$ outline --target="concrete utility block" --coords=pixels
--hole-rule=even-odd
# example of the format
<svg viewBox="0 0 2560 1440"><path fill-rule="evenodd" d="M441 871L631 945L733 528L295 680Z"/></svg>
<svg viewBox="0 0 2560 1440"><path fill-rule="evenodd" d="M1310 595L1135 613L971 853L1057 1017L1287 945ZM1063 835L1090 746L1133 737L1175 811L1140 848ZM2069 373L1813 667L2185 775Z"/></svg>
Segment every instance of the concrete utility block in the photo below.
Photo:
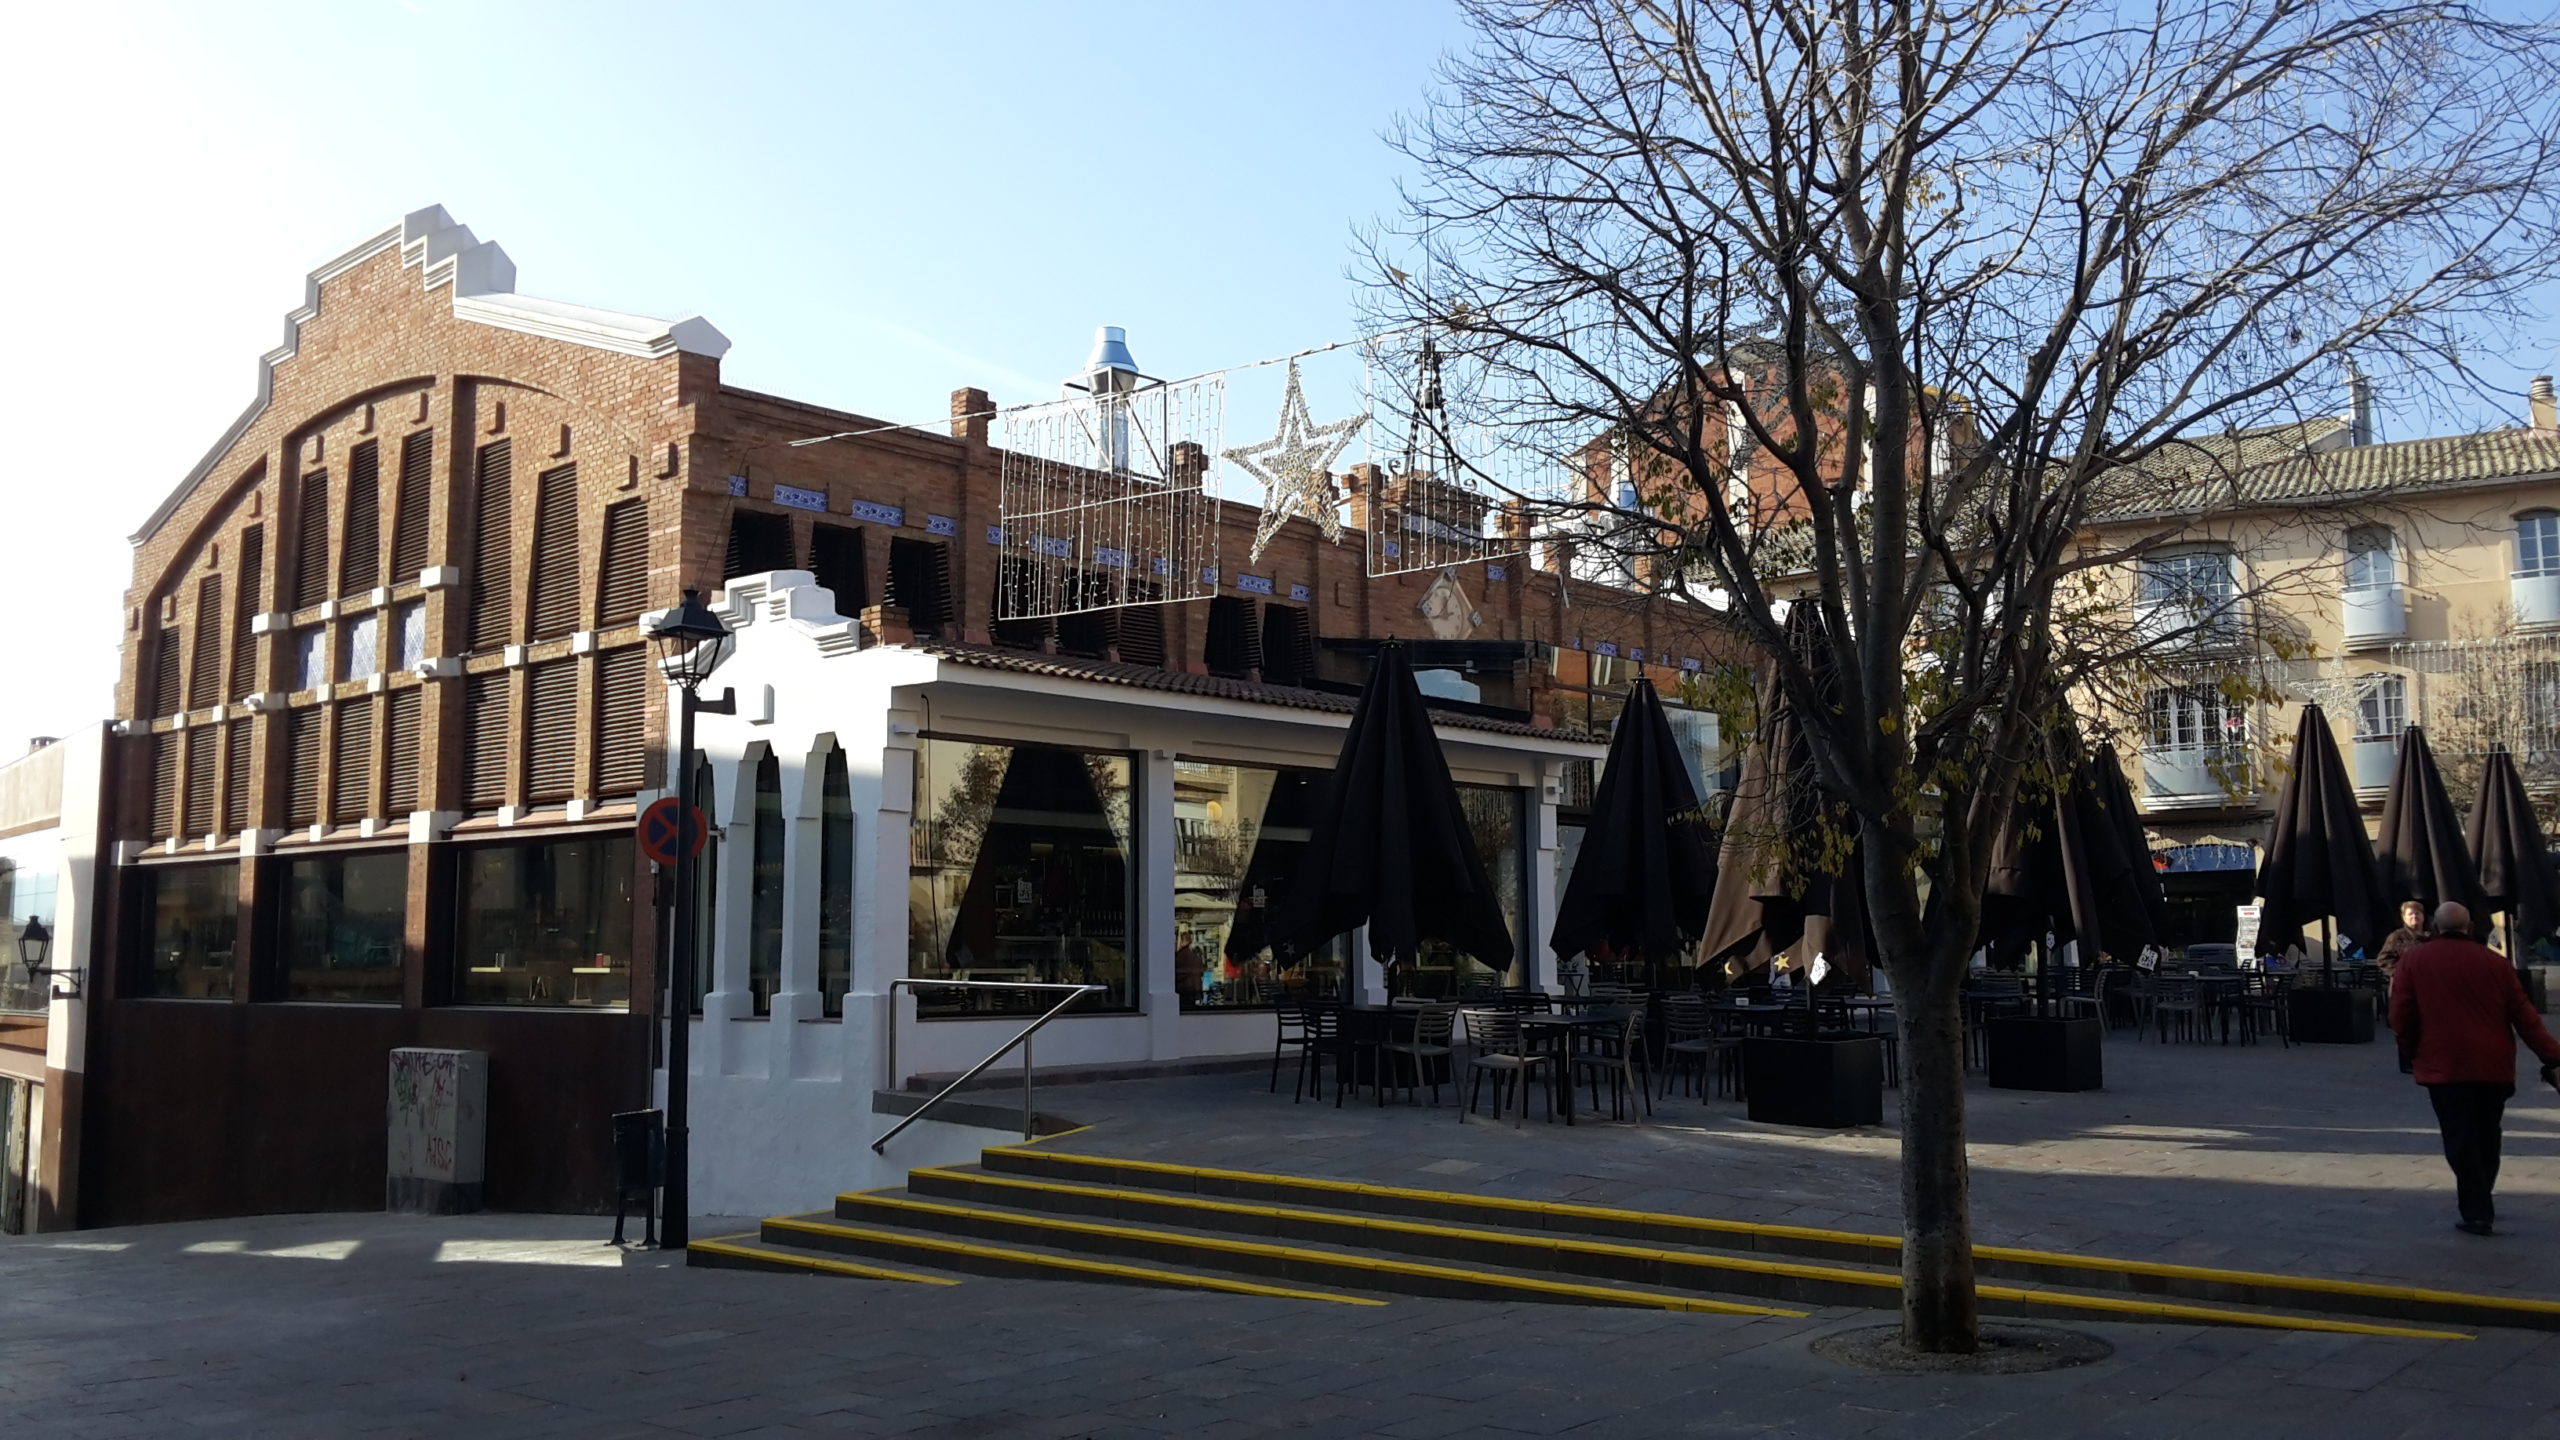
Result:
<svg viewBox="0 0 2560 1440"><path fill-rule="evenodd" d="M476 1051L397 1047L390 1052L386 1210L406 1214L458 1214L480 1210L485 1170L487 1055Z"/></svg>

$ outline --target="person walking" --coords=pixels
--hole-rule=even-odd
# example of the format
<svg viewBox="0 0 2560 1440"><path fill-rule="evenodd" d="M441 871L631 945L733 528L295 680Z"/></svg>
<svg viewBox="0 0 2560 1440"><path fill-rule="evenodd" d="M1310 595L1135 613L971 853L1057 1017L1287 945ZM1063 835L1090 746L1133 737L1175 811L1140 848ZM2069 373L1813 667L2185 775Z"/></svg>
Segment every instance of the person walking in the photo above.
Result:
<svg viewBox="0 0 2560 1440"><path fill-rule="evenodd" d="M2390 1014L2403 1065L2428 1092L2437 1116L2447 1161L2456 1178L2460 1230L2480 1237L2494 1233L2492 1191L2499 1168L2503 1109L2514 1092L2514 1045L2519 1038L2542 1060L2541 1078L2560 1090L2560 1046L2531 1007L2515 970L2504 957L2473 939L2467 907L2449 901L2434 912L2434 936L2402 954L2390 994Z"/></svg>

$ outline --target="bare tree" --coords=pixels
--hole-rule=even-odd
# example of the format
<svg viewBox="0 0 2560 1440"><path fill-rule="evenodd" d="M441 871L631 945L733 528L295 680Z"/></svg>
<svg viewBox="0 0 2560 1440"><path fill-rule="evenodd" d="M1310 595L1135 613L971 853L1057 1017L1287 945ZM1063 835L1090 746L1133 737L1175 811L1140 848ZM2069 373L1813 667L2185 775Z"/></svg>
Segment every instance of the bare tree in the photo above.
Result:
<svg viewBox="0 0 2560 1440"><path fill-rule="evenodd" d="M1766 656L1806 731L1822 790L1853 818L1865 903L1901 1005L1905 1343L1930 1352L1977 1346L1958 1002L1996 833L2071 689L2169 635L2124 622L2123 566L2175 535L2210 498L2178 458L2195 440L2294 417L2307 382L2331 389L2351 366L2401 395L2466 384L2473 337L2514 319L2554 265L2554 32L2445 3L2352 4L2302 0L1949 0L1461 0L1474 38L1395 141L1415 166L1403 219L1367 243L1375 318L1432 340L1454 432L1507 433L1593 482L1546 490L1481 460L1485 477L1547 501L1551 520L1653 556L1649 578L1711 599ZM1839 669L1827 692L1779 639L1787 602L1815 605ZM2155 512L2159 527L2100 543L2093 517Z"/></svg>

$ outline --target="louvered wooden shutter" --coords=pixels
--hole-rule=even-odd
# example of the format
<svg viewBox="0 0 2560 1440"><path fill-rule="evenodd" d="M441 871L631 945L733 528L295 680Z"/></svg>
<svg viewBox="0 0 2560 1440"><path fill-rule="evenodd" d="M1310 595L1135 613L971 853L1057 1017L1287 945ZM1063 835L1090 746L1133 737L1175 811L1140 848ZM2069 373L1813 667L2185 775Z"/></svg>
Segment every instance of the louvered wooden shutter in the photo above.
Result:
<svg viewBox="0 0 2560 1440"><path fill-rule="evenodd" d="M386 775L384 815L396 820L419 808L420 746L422 742L422 691L413 688L391 692L387 699L385 745Z"/></svg>
<svg viewBox="0 0 2560 1440"><path fill-rule="evenodd" d="M329 548L328 486L326 473L315 471L302 477L299 487L294 608L311 607L329 598Z"/></svg>
<svg viewBox="0 0 2560 1440"><path fill-rule="evenodd" d="M1161 668L1165 662L1165 634L1162 609L1157 604L1128 605L1118 611L1118 633L1116 641L1119 657L1123 662Z"/></svg>
<svg viewBox="0 0 2560 1440"><path fill-rule="evenodd" d="M1240 678L1261 664L1261 633L1255 601L1241 597L1217 596L1210 603L1203 655L1204 666L1213 674Z"/></svg>
<svg viewBox="0 0 2560 1440"><path fill-rule="evenodd" d="M527 798L531 804L567 800L576 793L576 715L578 660L571 656L530 666L527 697L528 753Z"/></svg>
<svg viewBox="0 0 2560 1440"><path fill-rule="evenodd" d="M263 527L250 527L243 532L239 544L239 590L232 645L230 692L235 696L245 697L256 692L257 637L252 634L251 621L265 603L263 565L264 558Z"/></svg>
<svg viewBox="0 0 2560 1440"><path fill-rule="evenodd" d="M181 688L181 642L179 630L174 624L160 626L155 636L150 715L170 715L185 708Z"/></svg>
<svg viewBox="0 0 2560 1440"><path fill-rule="evenodd" d="M467 677L465 701L467 740L465 784L467 804L473 808L494 808L507 802L507 764L510 755L507 674L501 671Z"/></svg>
<svg viewBox="0 0 2560 1440"><path fill-rule="evenodd" d="M219 575L209 575L199 581L195 619L195 633L189 680L189 707L203 707L218 703L222 698L222 581Z"/></svg>
<svg viewBox="0 0 2560 1440"><path fill-rule="evenodd" d="M1049 622L1044 618L1003 618L1008 592L1018 598L1038 594L1039 579L1030 560L1018 555L1005 555L1000 558L998 579L991 605L991 613L996 616L991 625L992 638L996 645L1025 649L1041 649L1049 633ZM920 621L915 621L915 629L925 628Z"/></svg>
<svg viewBox="0 0 2560 1440"><path fill-rule="evenodd" d="M1314 661L1312 636L1307 611L1292 606L1265 604L1263 611L1262 646L1262 666L1265 679L1275 684L1304 686L1312 674Z"/></svg>
<svg viewBox="0 0 2560 1440"><path fill-rule="evenodd" d="M818 523L812 527L809 566L817 584L830 590L835 595L835 609L840 616L855 617L870 601L863 531L857 528Z"/></svg>
<svg viewBox="0 0 2560 1440"><path fill-rule="evenodd" d="M732 507L723 578L794 568L795 563L789 516Z"/></svg>
<svg viewBox="0 0 2560 1440"><path fill-rule="evenodd" d="M183 791L184 805L177 833L191 837L209 833L214 827L215 770L219 737L214 727L201 725L185 732L186 772Z"/></svg>
<svg viewBox="0 0 2560 1440"><path fill-rule="evenodd" d="M334 823L345 823L373 816L371 775L374 704L370 696L342 703L337 708L337 729L331 789L331 818Z"/></svg>
<svg viewBox="0 0 2560 1440"><path fill-rule="evenodd" d="M414 581L427 566L429 557L430 517L433 489L433 432L422 431L407 436L403 445L393 521L392 584Z"/></svg>
<svg viewBox="0 0 2560 1440"><path fill-rule="evenodd" d="M576 468L571 464L543 474L537 484L531 596L531 639L538 640L565 636L580 628L578 586L579 566L578 493Z"/></svg>
<svg viewBox="0 0 2560 1440"><path fill-rule="evenodd" d="M250 797L252 754L252 722L244 719L231 722L225 728L225 758L223 831L237 835L250 828Z"/></svg>
<svg viewBox="0 0 2560 1440"><path fill-rule="evenodd" d="M646 608L649 590L648 543L649 538L647 504L644 499L631 499L609 506L604 513L599 582L597 628L602 629L634 622Z"/></svg>
<svg viewBox="0 0 2560 1440"><path fill-rule="evenodd" d="M512 474L510 442L502 439L482 448L478 453L470 582L472 596L468 642L474 651L494 649L513 640L510 558Z"/></svg>
<svg viewBox="0 0 2560 1440"><path fill-rule="evenodd" d="M346 535L338 589L340 594L355 595L375 588L379 582L381 553L379 520L380 488L378 442L367 441L354 448L349 465Z"/></svg>
<svg viewBox="0 0 2560 1440"><path fill-rule="evenodd" d="M179 765L181 732L161 732L151 737L151 788L150 839L163 839L178 834Z"/></svg>
<svg viewBox="0 0 2560 1440"><path fill-rule="evenodd" d="M305 827L318 822L320 805L323 709L315 706L288 711L286 716L288 760L286 824L295 827Z"/></svg>
<svg viewBox="0 0 2560 1440"><path fill-rule="evenodd" d="M594 746L597 757L599 796L636 793L646 781L647 715L652 690L649 646L641 645L605 651L600 658Z"/></svg>

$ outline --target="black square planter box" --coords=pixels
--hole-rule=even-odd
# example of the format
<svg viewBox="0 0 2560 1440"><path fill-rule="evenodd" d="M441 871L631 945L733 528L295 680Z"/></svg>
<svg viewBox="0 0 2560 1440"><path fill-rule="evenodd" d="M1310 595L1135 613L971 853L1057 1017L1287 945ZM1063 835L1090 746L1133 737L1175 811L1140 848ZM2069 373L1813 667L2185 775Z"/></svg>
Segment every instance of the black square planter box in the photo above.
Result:
<svg viewBox="0 0 2560 1440"><path fill-rule="evenodd" d="M2323 987L2305 987L2289 991L2290 1038L2297 1043L2348 1044L2371 1043L2374 1038L2375 1020L2374 996L2368 991Z"/></svg>
<svg viewBox="0 0 2560 1440"><path fill-rule="evenodd" d="M2011 1016L1992 1018L1987 1025L1988 1076L1991 1087L2056 1092L2089 1091L2103 1089L2103 1023L2095 1018Z"/></svg>
<svg viewBox="0 0 2560 1440"><path fill-rule="evenodd" d="M1761 1122L1834 1129L1882 1123L1883 1042L1879 1037L1863 1036L1832 1039L1756 1037L1745 1040L1743 1057L1748 1119Z"/></svg>

